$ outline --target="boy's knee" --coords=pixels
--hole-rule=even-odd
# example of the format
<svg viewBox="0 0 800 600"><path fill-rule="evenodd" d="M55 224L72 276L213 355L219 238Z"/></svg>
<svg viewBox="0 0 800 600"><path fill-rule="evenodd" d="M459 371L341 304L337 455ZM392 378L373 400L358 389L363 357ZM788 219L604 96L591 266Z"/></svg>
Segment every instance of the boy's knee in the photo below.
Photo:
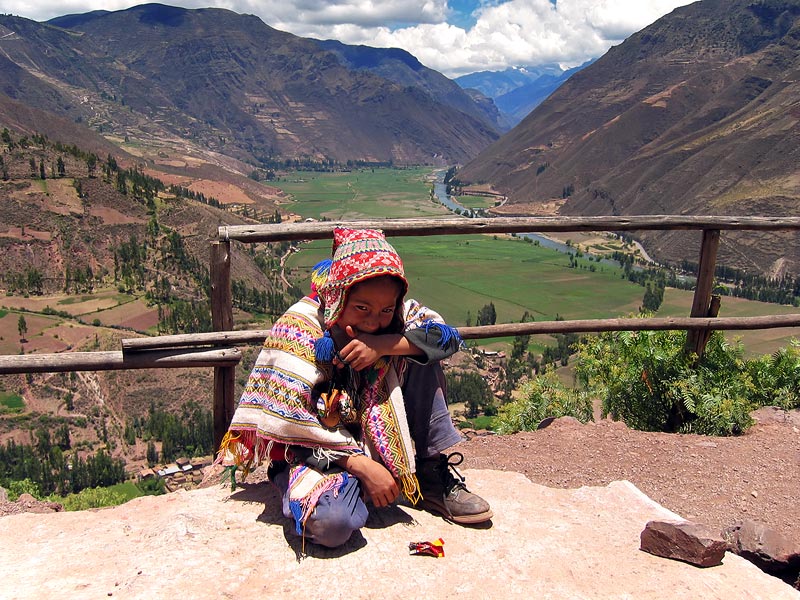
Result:
<svg viewBox="0 0 800 600"><path fill-rule="evenodd" d="M310 522L306 532L309 540L314 543L331 548L335 548L345 544L356 530L360 529L360 527L355 527L349 522L328 520Z"/></svg>
<svg viewBox="0 0 800 600"><path fill-rule="evenodd" d="M354 478L350 478L342 490L335 495L331 492L325 493L320 499L314 511L307 521L305 531L309 540L315 543L332 548L340 546L346 543L353 533L365 525L368 515L366 506L360 497L360 487L358 481Z"/></svg>

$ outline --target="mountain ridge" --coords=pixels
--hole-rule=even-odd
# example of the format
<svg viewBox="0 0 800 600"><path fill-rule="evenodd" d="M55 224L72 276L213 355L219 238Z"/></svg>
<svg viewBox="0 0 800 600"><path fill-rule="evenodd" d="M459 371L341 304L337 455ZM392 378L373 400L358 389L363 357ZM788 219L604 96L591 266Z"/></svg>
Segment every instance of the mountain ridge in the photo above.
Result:
<svg viewBox="0 0 800 600"><path fill-rule="evenodd" d="M37 108L88 124L101 133L152 145L179 146L188 142L198 154L220 153L257 166L291 158L323 162L356 160L389 163L443 164L468 160L499 135L496 123L451 81L422 66L423 78L451 88L434 94L431 86L401 85L370 70L353 69L316 40L304 39L269 27L258 18L221 9L184 9L149 3L121 11L104 11L60 17L43 24L12 16L0 16L5 60L0 61L0 89L9 96Z"/></svg>
<svg viewBox="0 0 800 600"><path fill-rule="evenodd" d="M796 3L771 0L763 2L705 0L674 11L615 47L593 64L574 75L514 129L465 166L456 176L463 183L487 183L509 196L506 213L525 213L537 205L558 199L561 214L581 215L670 214L797 214L800 201L800 112L796 98L800 96L800 9ZM777 276L800 269L800 253L789 234L729 234L720 251L720 262L747 270L756 270ZM697 243L681 232L643 233L640 238L656 258L664 261L697 260Z"/></svg>
<svg viewBox="0 0 800 600"><path fill-rule="evenodd" d="M564 70L559 65L544 65L537 67L514 67L499 71L481 71L458 77L454 81L467 90L476 90L493 101L509 128L518 124L535 108L570 77L596 60L592 59L579 66Z"/></svg>

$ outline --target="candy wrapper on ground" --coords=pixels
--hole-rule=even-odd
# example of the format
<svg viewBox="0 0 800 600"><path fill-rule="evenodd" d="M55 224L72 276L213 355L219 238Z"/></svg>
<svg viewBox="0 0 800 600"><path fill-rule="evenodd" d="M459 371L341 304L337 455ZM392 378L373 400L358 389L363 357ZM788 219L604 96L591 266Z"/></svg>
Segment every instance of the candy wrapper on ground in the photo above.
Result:
<svg viewBox="0 0 800 600"><path fill-rule="evenodd" d="M440 538L431 542L424 541L422 542L413 542L409 543L409 554L414 555L427 555L437 557L444 557L444 540Z"/></svg>

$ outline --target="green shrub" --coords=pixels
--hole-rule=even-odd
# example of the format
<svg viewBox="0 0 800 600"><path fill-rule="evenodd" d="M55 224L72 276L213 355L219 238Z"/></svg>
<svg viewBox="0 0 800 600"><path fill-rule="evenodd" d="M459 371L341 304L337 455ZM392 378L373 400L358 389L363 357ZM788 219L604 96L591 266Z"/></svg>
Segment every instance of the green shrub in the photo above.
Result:
<svg viewBox="0 0 800 600"><path fill-rule="evenodd" d="M753 389L754 401L761 406L777 406L786 410L800 408L800 341L792 340L789 346L781 349L772 354L748 362L748 371L753 383Z"/></svg>
<svg viewBox="0 0 800 600"><path fill-rule="evenodd" d="M9 501L16 501L19 497L21 495L26 493L29 494L38 500L42 500L41 491L39 485L30 479L27 478L22 480L16 480L9 483L7 491Z"/></svg>
<svg viewBox="0 0 800 600"><path fill-rule="evenodd" d="M741 344L729 344L721 332L712 332L703 357L696 365L696 356L684 352L686 333L673 331L640 331L636 332L611 332L587 338L580 344L576 372L583 383L602 398L602 414L625 422L630 428L648 431L689 432L711 435L728 435L743 433L753 422L749 414L756 406L753 394L753 382L746 368Z"/></svg>
<svg viewBox="0 0 800 600"><path fill-rule="evenodd" d="M125 494L107 487L86 488L77 494L69 494L67 497L53 496L50 499L63 505L65 511L76 511L120 505L128 500Z"/></svg>
<svg viewBox="0 0 800 600"><path fill-rule="evenodd" d="M547 417L573 416L584 423L593 419L593 411L590 397L583 391L567 387L560 381L555 371L550 370L538 375L524 384L519 391L519 397L501 408L495 429L498 433L507 434L522 431L534 431L540 422Z"/></svg>

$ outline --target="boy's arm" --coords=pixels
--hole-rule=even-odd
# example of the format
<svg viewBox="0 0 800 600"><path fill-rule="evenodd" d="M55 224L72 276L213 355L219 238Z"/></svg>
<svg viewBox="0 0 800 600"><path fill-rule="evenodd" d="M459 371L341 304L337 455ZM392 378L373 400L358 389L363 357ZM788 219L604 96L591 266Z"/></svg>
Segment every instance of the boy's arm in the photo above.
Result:
<svg viewBox="0 0 800 600"><path fill-rule="evenodd" d="M293 451L295 456L307 464L322 471L327 471L335 464L360 480L366 495L376 507L387 506L396 500L400 493L398 485L391 473L385 466L362 453L332 450L314 451L308 448L294 447Z"/></svg>
<svg viewBox="0 0 800 600"><path fill-rule="evenodd" d="M413 299L407 299L404 304L405 329L404 335L412 345L420 349L421 353L410 357L413 361L423 365L441 361L461 349L463 342L457 330L447 324L442 316L431 308L425 306Z"/></svg>
<svg viewBox="0 0 800 600"><path fill-rule="evenodd" d="M455 330L446 325L415 328L405 332L404 336L410 344L419 349L420 353L410 356L411 360L423 365L438 362L452 355L460 349L462 341Z"/></svg>
<svg viewBox="0 0 800 600"><path fill-rule="evenodd" d="M345 331L352 338L337 354L333 361L335 366L342 366L346 364L358 371L373 365L380 358L386 356L397 356L424 357L424 351L418 347L402 334L383 334L377 335L362 333L356 333L349 325Z"/></svg>

